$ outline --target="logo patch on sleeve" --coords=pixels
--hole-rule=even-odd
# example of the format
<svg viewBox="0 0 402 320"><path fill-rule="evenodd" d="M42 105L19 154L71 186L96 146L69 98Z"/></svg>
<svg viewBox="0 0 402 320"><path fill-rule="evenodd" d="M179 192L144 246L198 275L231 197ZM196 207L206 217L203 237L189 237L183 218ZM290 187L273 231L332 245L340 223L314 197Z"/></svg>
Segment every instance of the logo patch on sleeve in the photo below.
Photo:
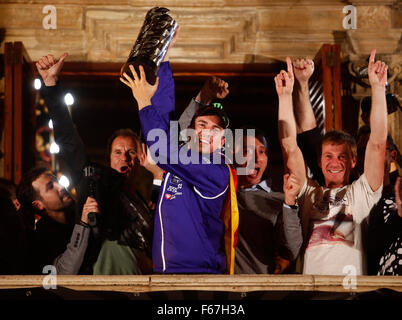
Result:
<svg viewBox="0 0 402 320"><path fill-rule="evenodd" d="M171 184L176 185L176 186L180 184L182 181L180 178L174 175L171 177Z"/></svg>

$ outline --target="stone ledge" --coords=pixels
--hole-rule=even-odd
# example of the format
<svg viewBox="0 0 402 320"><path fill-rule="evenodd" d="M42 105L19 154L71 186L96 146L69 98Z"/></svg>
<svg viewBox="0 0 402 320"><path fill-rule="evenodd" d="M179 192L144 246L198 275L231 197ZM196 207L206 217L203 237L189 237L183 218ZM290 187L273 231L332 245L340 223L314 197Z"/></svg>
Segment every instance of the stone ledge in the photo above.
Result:
<svg viewBox="0 0 402 320"><path fill-rule="evenodd" d="M339 292L366 292L384 288L402 292L402 277L394 276L356 276L357 284L356 289L345 289L342 284L345 276L301 275L236 275L232 276L226 275L169 275L115 276L91 276L81 275L79 276L57 276L57 286L68 288L73 290L86 291L90 290L101 291L142 292L187 290L210 291L245 292L260 291L316 291ZM24 276L0 276L0 289L15 289L41 287L45 276Z"/></svg>

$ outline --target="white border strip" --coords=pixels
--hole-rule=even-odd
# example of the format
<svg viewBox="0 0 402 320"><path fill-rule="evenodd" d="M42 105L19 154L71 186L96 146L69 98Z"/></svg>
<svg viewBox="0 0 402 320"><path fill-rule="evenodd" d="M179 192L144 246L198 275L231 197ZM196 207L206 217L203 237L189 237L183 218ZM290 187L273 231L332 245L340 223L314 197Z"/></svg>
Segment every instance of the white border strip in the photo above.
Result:
<svg viewBox="0 0 402 320"><path fill-rule="evenodd" d="M201 197L205 199L210 200L215 199L221 196L227 191L228 187L229 186L227 186L224 191L216 196L212 197L208 197L204 196L200 193L201 192L197 190L196 187L193 187L194 191Z"/></svg>
<svg viewBox="0 0 402 320"><path fill-rule="evenodd" d="M163 265L163 271L164 273L166 269L166 265L164 253L164 235L162 218L161 211L161 205L163 200L166 187L168 179L170 175L170 173L167 173L164 184L163 189L161 196L161 199L159 203L159 216L161 228L161 233L162 237L161 244L161 254Z"/></svg>

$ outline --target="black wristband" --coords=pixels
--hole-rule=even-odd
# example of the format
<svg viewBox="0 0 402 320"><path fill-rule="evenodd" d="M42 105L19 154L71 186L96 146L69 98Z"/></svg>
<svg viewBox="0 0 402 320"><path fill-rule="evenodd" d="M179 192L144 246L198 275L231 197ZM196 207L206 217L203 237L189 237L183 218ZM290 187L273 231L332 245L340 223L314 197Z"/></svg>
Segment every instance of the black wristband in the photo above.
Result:
<svg viewBox="0 0 402 320"><path fill-rule="evenodd" d="M89 227L89 224L86 223L81 220L80 219L79 225L86 227Z"/></svg>
<svg viewBox="0 0 402 320"><path fill-rule="evenodd" d="M288 205L290 208L295 210L299 208L297 204L297 203L293 205Z"/></svg>

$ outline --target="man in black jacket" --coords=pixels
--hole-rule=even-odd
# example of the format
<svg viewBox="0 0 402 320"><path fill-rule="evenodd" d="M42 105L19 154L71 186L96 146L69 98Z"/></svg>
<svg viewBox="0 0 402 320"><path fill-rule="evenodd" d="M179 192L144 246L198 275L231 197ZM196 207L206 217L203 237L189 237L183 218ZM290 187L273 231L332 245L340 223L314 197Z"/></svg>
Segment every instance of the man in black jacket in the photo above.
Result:
<svg viewBox="0 0 402 320"><path fill-rule="evenodd" d="M60 146L60 153L69 169L73 183L77 188L77 193L80 199L79 204L83 202L83 197L89 193L88 180L84 173L85 168L92 167L95 174L91 177L95 182L95 188L96 198L102 210L98 220L99 236L91 238L90 244L81 273L107 274L147 274L152 272L151 249L151 244L153 228L153 215L137 190L134 181L135 172L140 165L145 163L145 155L142 151L139 137L131 130L127 129L119 130L108 140L108 153L110 161L110 167L90 163L83 143L74 125L67 109L61 102L62 90L58 81L58 77L67 54L63 54L58 61L51 55L42 57L36 65L45 85L42 92L52 118L56 143ZM159 72L171 72L169 64L165 63L161 65Z"/></svg>
<svg viewBox="0 0 402 320"><path fill-rule="evenodd" d="M57 274L77 274L81 266L87 247L89 234L88 221L88 212L99 212L98 205L94 199L88 198L83 208L79 223L74 224L73 220L74 210L74 201L68 193L66 189L59 184L54 174L45 167L39 167L30 169L24 176L18 186L17 193L18 199L21 204L20 211L24 217L29 243L29 257L28 266L26 272L34 274L41 274L44 267L48 265L53 265L56 269ZM41 218L35 222L35 214Z"/></svg>

